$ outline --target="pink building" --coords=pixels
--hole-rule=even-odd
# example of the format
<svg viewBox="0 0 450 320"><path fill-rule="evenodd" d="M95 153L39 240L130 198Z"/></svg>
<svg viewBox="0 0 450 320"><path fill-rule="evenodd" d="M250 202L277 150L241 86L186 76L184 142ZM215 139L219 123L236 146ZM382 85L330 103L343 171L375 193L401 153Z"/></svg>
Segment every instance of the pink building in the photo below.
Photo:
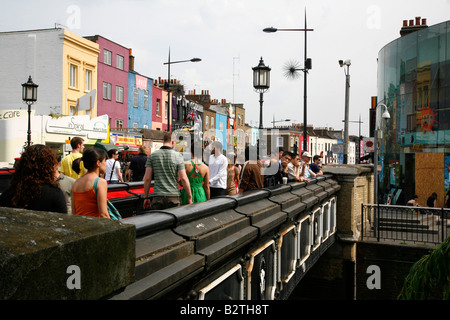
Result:
<svg viewBox="0 0 450 320"><path fill-rule="evenodd" d="M168 105L167 92L157 86L153 85L152 94L152 130L158 130L167 131L168 125L167 112L168 114Z"/></svg>
<svg viewBox="0 0 450 320"><path fill-rule="evenodd" d="M113 130L119 130L123 128L128 128L128 81L129 61L130 49L124 47L99 35L84 37L98 44L100 49L98 65L98 83L97 102L98 116L106 114L109 116L110 128Z"/></svg>

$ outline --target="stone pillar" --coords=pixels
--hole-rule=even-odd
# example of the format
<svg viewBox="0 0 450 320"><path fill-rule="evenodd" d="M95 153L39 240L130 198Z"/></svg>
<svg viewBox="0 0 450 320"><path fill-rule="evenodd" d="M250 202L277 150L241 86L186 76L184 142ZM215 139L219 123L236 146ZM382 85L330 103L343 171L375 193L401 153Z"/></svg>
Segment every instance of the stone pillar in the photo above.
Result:
<svg viewBox="0 0 450 320"><path fill-rule="evenodd" d="M15 300L95 300L104 298L126 286L134 280L135 258L135 244L136 236L135 227L107 219L62 214L0 207L0 300L10 299Z"/></svg>
<svg viewBox="0 0 450 320"><path fill-rule="evenodd" d="M319 260L315 266L308 273L299 286L301 292L300 297L302 296L314 299L314 292L317 292L317 299L342 299L351 300L355 299L356 244L361 235L361 203L373 203L373 165L327 165L323 167L324 174L332 174L333 178L337 180L341 188L337 194L337 224L336 241Z"/></svg>

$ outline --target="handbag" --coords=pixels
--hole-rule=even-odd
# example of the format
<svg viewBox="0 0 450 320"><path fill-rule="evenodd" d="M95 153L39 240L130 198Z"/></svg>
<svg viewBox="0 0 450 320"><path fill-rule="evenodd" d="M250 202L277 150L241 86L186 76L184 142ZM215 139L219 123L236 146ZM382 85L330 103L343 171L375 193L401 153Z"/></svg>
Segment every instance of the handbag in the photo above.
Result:
<svg viewBox="0 0 450 320"><path fill-rule="evenodd" d="M120 212L115 207L107 198L107 209L111 220L118 220L122 219ZM97 185L99 178L97 176L94 182L94 190L97 195Z"/></svg>

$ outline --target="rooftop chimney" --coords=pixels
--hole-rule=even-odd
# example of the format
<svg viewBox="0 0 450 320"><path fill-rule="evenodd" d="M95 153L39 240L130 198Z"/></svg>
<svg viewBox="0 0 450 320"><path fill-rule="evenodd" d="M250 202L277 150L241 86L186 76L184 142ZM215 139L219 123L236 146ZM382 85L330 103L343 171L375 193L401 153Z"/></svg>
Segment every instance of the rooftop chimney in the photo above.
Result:
<svg viewBox="0 0 450 320"><path fill-rule="evenodd" d="M132 50L130 47L129 52L129 71L130 71L134 72L135 70L134 69L134 65L135 59L133 55L132 54Z"/></svg>
<svg viewBox="0 0 450 320"><path fill-rule="evenodd" d="M419 17L415 17L415 21L414 19L410 19L409 22L409 26L408 24L408 20L403 20L403 26L400 31L400 34L402 37L406 35L417 31L428 27L427 24L427 20L426 18L422 19L419 15Z"/></svg>

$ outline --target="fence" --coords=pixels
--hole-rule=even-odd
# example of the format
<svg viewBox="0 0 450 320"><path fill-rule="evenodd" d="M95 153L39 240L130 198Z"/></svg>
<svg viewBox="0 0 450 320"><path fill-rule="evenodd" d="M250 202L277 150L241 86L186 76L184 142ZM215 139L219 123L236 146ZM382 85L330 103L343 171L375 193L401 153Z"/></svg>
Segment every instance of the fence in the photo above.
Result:
<svg viewBox="0 0 450 320"><path fill-rule="evenodd" d="M361 213L362 239L393 240L407 241L425 243L438 244L444 241L450 234L450 209L403 206L366 204L361 204Z"/></svg>

